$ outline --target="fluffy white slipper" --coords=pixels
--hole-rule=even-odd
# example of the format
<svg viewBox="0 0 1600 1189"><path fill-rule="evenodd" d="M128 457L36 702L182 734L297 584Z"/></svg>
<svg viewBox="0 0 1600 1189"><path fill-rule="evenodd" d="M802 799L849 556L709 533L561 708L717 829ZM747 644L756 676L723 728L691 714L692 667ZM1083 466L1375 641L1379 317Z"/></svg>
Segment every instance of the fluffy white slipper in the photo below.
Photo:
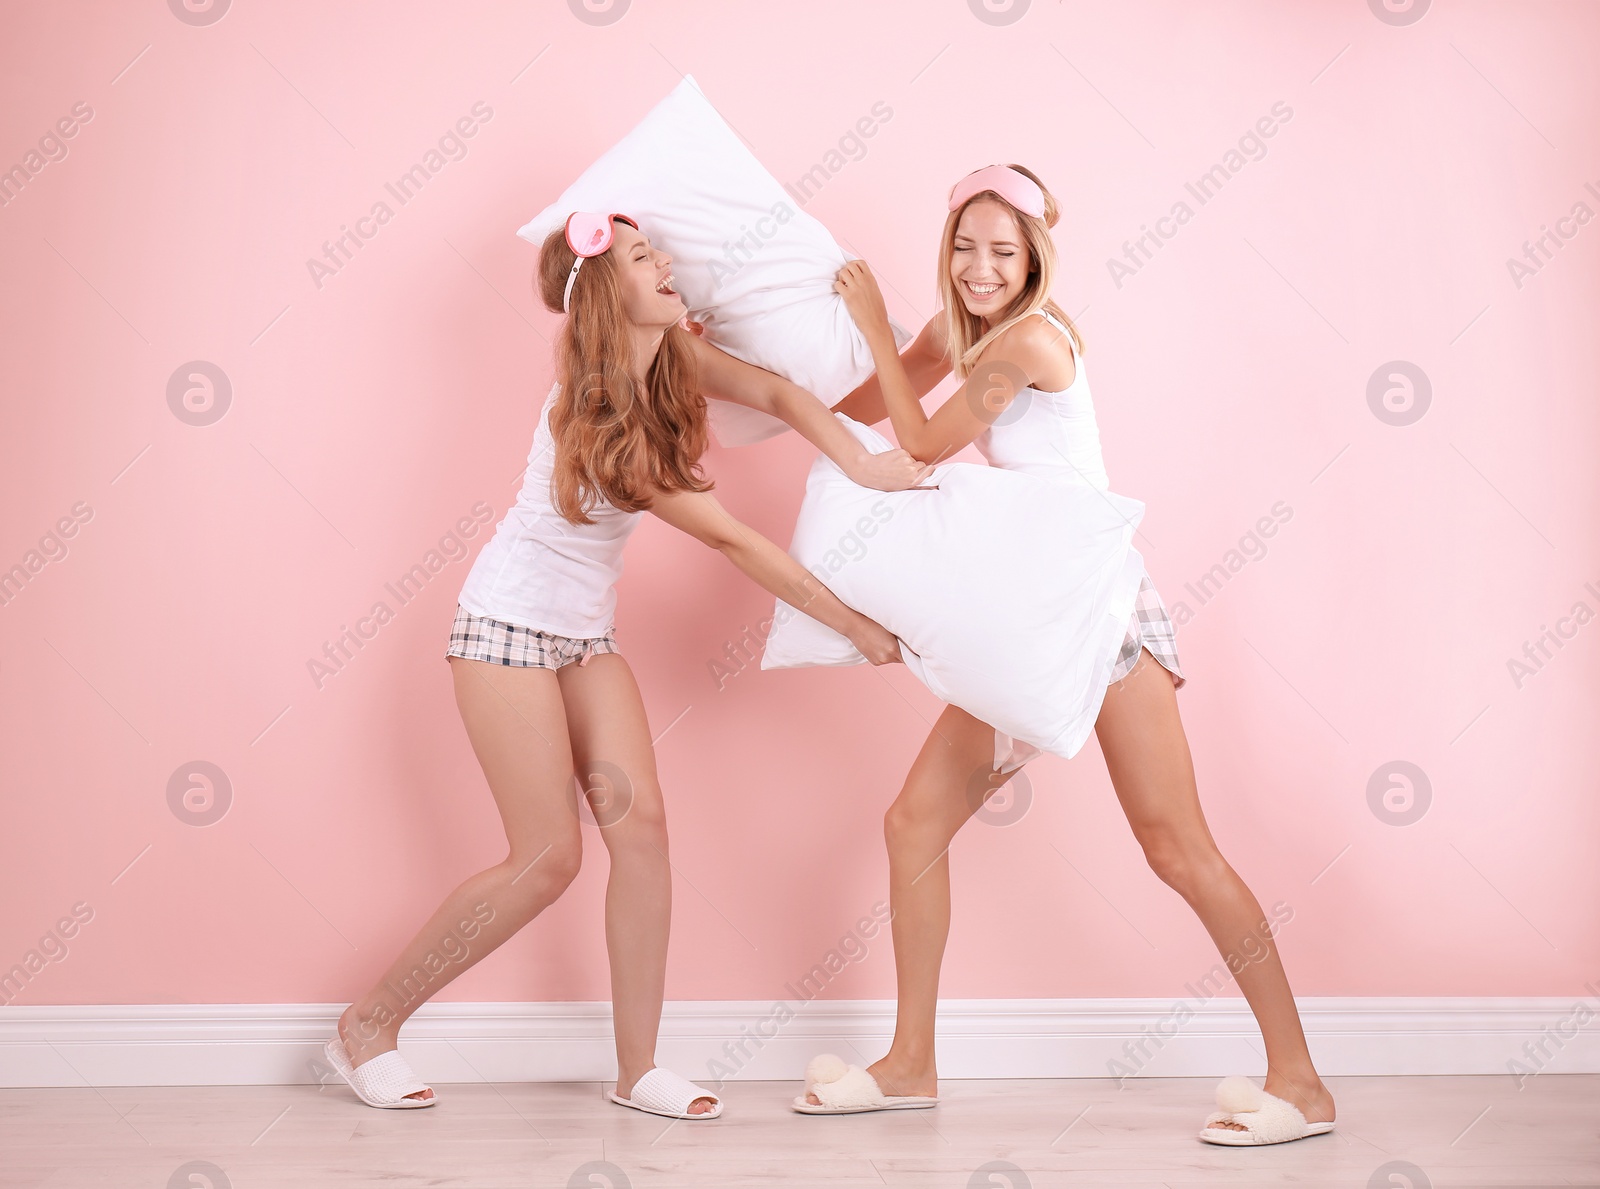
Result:
<svg viewBox="0 0 1600 1189"><path fill-rule="evenodd" d="M836 1055L824 1054L812 1059L805 1072L805 1090L819 1099L820 1105L809 1103L803 1095L792 1100L792 1108L800 1113L829 1115L903 1109L925 1109L939 1105L938 1097L900 1096L886 1096L870 1072L857 1066L847 1064Z"/></svg>
<svg viewBox="0 0 1600 1189"><path fill-rule="evenodd" d="M352 1067L351 1058L337 1033L325 1046L324 1052L328 1061L368 1106L387 1109L411 1109L434 1106L438 1096L426 1099L412 1099L406 1095L429 1089L397 1050L388 1051L356 1067Z"/></svg>
<svg viewBox="0 0 1600 1189"><path fill-rule="evenodd" d="M612 1092L609 1096L614 1103L660 1116L678 1119L699 1120L715 1118L722 1114L723 1104L719 1097L673 1072L655 1066L642 1076L634 1086L631 1098L625 1099ZM713 1101L712 1109L702 1113L690 1113L689 1108L697 1099L708 1098Z"/></svg>
<svg viewBox="0 0 1600 1189"><path fill-rule="evenodd" d="M1300 1110L1288 1101L1267 1093L1245 1077L1231 1075L1220 1082L1216 1090L1216 1100L1220 1110L1208 1116L1205 1128L1198 1133L1198 1138L1209 1143L1231 1146L1254 1146L1281 1143L1330 1132L1335 1128L1332 1121L1308 1123ZM1241 1131L1213 1126L1221 1122L1235 1122L1243 1125L1248 1129Z"/></svg>

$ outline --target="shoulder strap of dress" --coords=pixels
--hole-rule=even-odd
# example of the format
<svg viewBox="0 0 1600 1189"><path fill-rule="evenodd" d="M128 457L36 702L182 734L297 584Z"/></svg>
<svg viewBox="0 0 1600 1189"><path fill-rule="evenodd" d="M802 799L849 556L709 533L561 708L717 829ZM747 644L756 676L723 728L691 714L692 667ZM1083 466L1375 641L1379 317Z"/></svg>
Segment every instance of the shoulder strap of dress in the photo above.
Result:
<svg viewBox="0 0 1600 1189"><path fill-rule="evenodd" d="M1066 326L1057 318L1044 309L1037 311L1061 331L1068 341L1069 347L1076 359L1077 349L1074 338Z"/></svg>

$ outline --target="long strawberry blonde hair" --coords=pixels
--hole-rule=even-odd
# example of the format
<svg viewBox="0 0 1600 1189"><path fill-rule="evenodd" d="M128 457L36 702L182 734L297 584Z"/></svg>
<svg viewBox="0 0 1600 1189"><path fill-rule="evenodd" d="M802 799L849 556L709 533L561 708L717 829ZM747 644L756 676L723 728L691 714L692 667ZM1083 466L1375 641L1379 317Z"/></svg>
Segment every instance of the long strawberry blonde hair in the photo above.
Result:
<svg viewBox="0 0 1600 1189"><path fill-rule="evenodd" d="M707 407L699 386L687 331L676 325L666 329L642 389L633 377L634 343L610 251L585 261L574 284L568 313L555 346L556 377L560 387L549 418L556 451L551 495L557 512L574 525L594 523L588 512L604 501L627 513L649 509L653 491L707 491L714 484L702 474L699 460L708 446ZM567 276L576 257L559 227L541 245L537 283L545 308L560 314Z"/></svg>
<svg viewBox="0 0 1600 1189"><path fill-rule="evenodd" d="M937 287L943 303L945 337L952 368L958 378L968 377L982 353L1001 332L1033 313L1049 312L1066 326L1080 352L1084 341L1077 327L1050 295L1057 264L1056 250L1048 230L1058 222L1059 210L1053 197L1034 172L1015 164L1008 166L1037 183L1044 196L1045 208L1042 217L1027 215L993 190L980 191L948 215L939 246ZM1013 216L1029 255L1029 276L1023 291L997 319L993 328L984 332L982 319L968 312L951 276L951 262L955 237L960 218L969 205L980 200L995 200Z"/></svg>

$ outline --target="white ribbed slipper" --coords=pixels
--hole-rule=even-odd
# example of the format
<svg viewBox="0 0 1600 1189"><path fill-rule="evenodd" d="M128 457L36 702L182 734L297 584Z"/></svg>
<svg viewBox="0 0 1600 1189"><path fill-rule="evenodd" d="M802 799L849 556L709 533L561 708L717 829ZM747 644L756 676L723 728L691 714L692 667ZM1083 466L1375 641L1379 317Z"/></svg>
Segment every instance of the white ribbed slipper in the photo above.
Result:
<svg viewBox="0 0 1600 1189"><path fill-rule="evenodd" d="M405 1096L432 1088L423 1082L397 1050L387 1051L355 1068L340 1037L336 1035L325 1044L324 1052L328 1061L366 1105L386 1109L411 1109L434 1106L438 1096L426 1099L414 1099Z"/></svg>
<svg viewBox="0 0 1600 1189"><path fill-rule="evenodd" d="M1217 1105L1222 1109L1207 1116L1206 1126L1197 1137L1206 1142L1227 1146L1255 1146L1281 1143L1330 1132L1334 1129L1334 1121L1307 1122L1301 1111L1290 1102L1266 1092L1243 1076L1229 1076L1220 1082L1216 1090ZM1213 1126L1221 1122L1237 1122L1248 1129L1243 1131Z"/></svg>
<svg viewBox="0 0 1600 1189"><path fill-rule="evenodd" d="M723 1105L719 1097L671 1071L655 1066L643 1075L634 1086L631 1098L625 1099L612 1092L609 1096L614 1103L660 1116L678 1119L698 1120L716 1118L722 1113ZM690 1113L689 1108L697 1099L710 1098L714 1104L710 1110L702 1113Z"/></svg>
<svg viewBox="0 0 1600 1189"><path fill-rule="evenodd" d="M824 1054L816 1057L808 1064L805 1075L805 1090L819 1099L820 1105L807 1102L804 1095L792 1100L792 1110L808 1114L842 1114L889 1110L930 1108L939 1105L938 1097L885 1095L873 1076L867 1070L846 1063L836 1055Z"/></svg>

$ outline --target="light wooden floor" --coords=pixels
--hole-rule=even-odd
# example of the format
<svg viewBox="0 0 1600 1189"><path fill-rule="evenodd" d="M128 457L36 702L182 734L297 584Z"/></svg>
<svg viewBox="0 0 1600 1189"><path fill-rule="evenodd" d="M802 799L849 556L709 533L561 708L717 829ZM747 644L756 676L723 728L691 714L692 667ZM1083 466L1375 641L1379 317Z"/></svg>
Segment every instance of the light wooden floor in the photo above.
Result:
<svg viewBox="0 0 1600 1189"><path fill-rule="evenodd" d="M841 1117L805 1117L786 1109L796 1083L734 1082L725 1091L726 1112L718 1121L674 1123L612 1105L595 1082L438 1085L439 1106L408 1112L367 1109L343 1086L0 1089L0 1186L240 1189L387 1185L610 1189L663 1187L880 1186L1004 1189L1158 1185L1407 1187L1600 1185L1600 1075L1542 1075L1519 1091L1510 1077L1329 1078L1339 1106L1336 1132L1274 1147L1234 1150L1201 1143L1194 1136L1210 1106L1214 1079L1138 1079L1119 1089L1113 1080L947 1081L942 1105L934 1110ZM184 1168L198 1160L223 1172Z"/></svg>

